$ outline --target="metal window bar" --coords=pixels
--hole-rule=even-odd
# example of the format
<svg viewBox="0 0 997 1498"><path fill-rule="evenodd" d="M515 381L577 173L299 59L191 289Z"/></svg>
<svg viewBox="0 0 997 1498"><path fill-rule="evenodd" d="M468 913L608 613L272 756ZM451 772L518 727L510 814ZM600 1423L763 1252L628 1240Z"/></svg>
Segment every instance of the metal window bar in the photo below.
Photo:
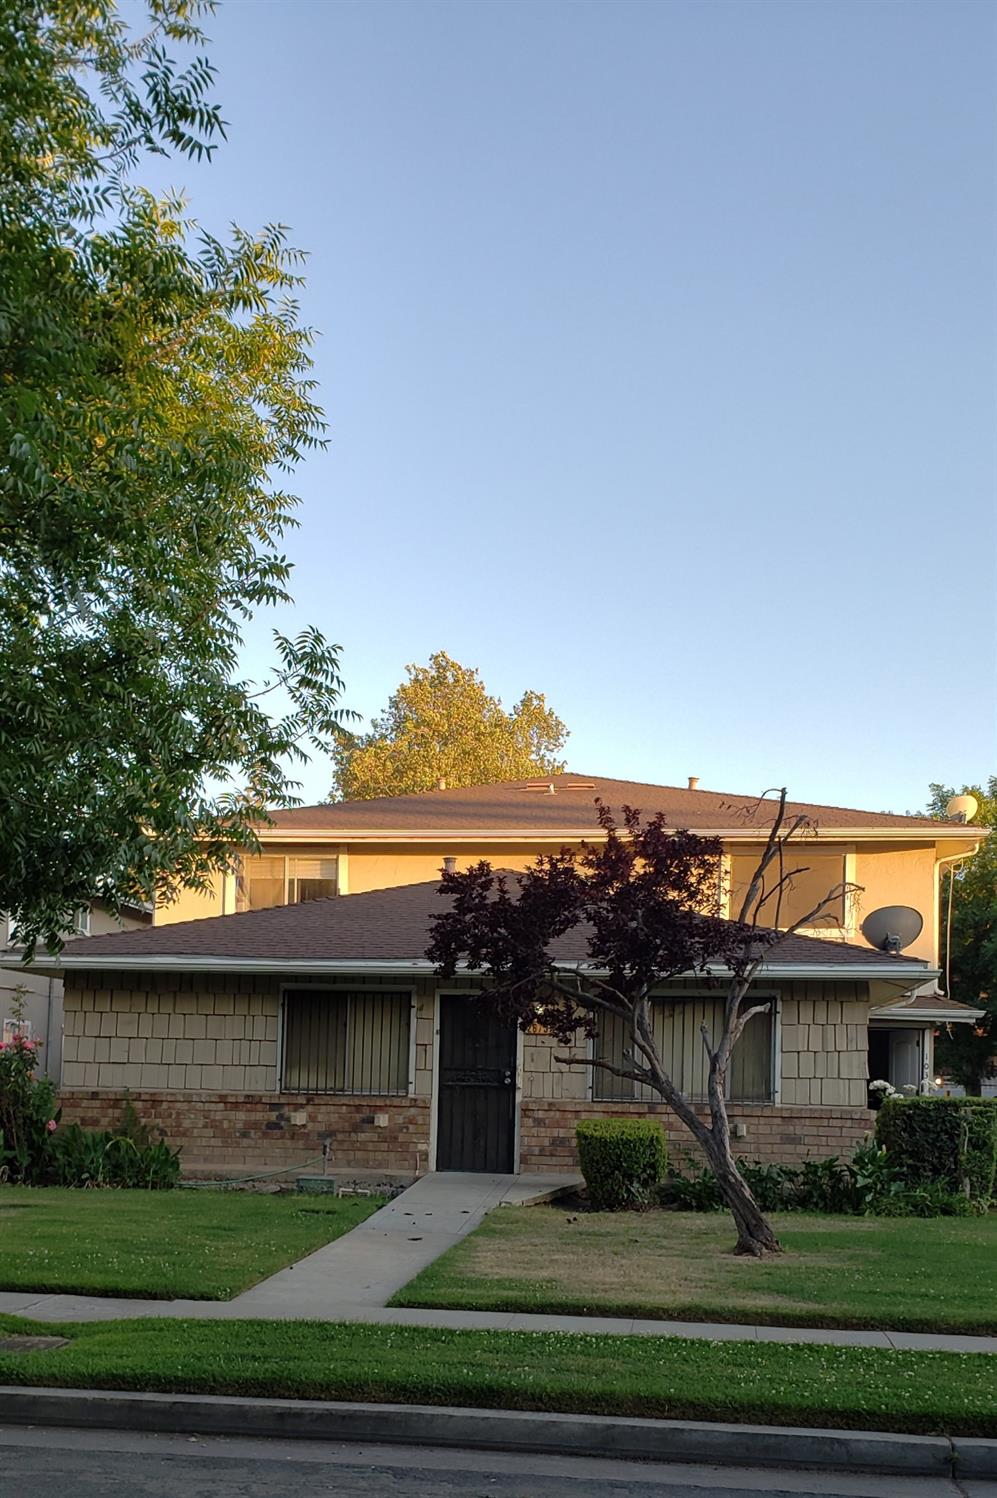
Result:
<svg viewBox="0 0 997 1498"><path fill-rule="evenodd" d="M718 1000L693 998L655 1001L651 1009L654 1038L663 1061L678 1089L695 1102L707 1100L708 1062L699 1027L705 1022L713 1041L718 1036L723 1020L723 1002ZM733 1102L770 1101L773 1095L773 1016L771 1011L751 1018L733 1051L727 1081L727 1098ZM596 1069L593 1076L593 1101L654 1101L658 1095L648 1086ZM595 1057L620 1066L625 1064L623 1053L627 1042L626 1023L616 1015L603 1015L595 1045Z"/></svg>
<svg viewBox="0 0 997 1498"><path fill-rule="evenodd" d="M411 996L409 992L317 991L288 991L284 998L283 1090L293 1092L375 1095L404 1095L408 1089Z"/></svg>

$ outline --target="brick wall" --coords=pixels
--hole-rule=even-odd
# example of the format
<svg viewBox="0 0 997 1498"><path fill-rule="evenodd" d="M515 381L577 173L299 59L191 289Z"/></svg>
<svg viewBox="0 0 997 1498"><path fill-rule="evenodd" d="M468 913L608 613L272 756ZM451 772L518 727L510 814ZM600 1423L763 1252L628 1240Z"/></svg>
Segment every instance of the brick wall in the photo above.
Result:
<svg viewBox="0 0 997 1498"><path fill-rule="evenodd" d="M872 1129L875 1116L865 1108L794 1107L754 1104L731 1105L729 1113L732 1123L743 1122L748 1133L744 1139L735 1141L735 1153L747 1159L775 1163L795 1164L805 1159L850 1154ZM706 1163L688 1132L663 1105L602 1103L580 1100L555 1103L524 1099L521 1106L520 1145L520 1169L527 1172L565 1171L578 1168L574 1136L577 1123L587 1117L660 1117L668 1138L669 1156L676 1164L700 1167ZM696 1110L706 1117L706 1108Z"/></svg>
<svg viewBox="0 0 997 1498"><path fill-rule="evenodd" d="M331 1171L355 1170L412 1175L427 1168L431 1104L427 1098L343 1098L294 1094L260 1095L186 1091L148 1093L134 1090L129 1096L140 1118L165 1136L171 1144L183 1146L182 1164L185 1172L263 1170L302 1165L321 1154L324 1139L331 1142ZM74 1088L60 1093L63 1120L91 1128L109 1128L121 1118L122 1096Z"/></svg>

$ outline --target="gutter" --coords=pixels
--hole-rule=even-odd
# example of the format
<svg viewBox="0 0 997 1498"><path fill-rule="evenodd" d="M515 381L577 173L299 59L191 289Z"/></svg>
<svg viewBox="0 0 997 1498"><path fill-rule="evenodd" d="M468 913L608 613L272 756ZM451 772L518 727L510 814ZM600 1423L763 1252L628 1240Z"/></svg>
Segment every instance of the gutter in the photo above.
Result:
<svg viewBox="0 0 997 1498"><path fill-rule="evenodd" d="M34 963L29 970L57 974L75 970L137 972L152 970L182 972L221 972L255 974L337 974L366 973L427 975L436 973L436 966L425 959L319 959L222 957L176 954L93 954L89 957L71 956ZM759 971L769 977L887 980L907 988L939 976L938 970L925 966L901 968L892 963L783 963L763 964ZM598 975L597 970L575 960L554 963L559 971ZM728 977L729 969L718 966L688 977ZM461 963L458 973L480 972Z"/></svg>
<svg viewBox="0 0 997 1498"><path fill-rule="evenodd" d="M375 842L408 843L503 843L507 842L558 843L580 841L601 842L605 835L591 826L580 829L496 828L359 828L331 824L309 828L283 829L279 826L258 829L257 836L261 844L272 842L340 843ZM932 843L966 839L979 847L984 835L977 829L967 829L965 824L934 823L929 827L870 828L835 827L820 831L812 837L801 838L794 846L804 847L816 842L833 843L843 841L915 841ZM702 836L719 838L726 842L756 843L768 837L769 828L681 828L677 825L665 827L668 832L687 830Z"/></svg>

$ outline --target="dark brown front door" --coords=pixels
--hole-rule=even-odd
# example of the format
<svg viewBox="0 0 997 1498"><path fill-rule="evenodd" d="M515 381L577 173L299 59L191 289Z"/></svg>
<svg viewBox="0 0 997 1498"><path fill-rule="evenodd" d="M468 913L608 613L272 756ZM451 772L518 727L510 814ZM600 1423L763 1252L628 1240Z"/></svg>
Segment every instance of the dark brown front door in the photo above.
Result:
<svg viewBox="0 0 997 1498"><path fill-rule="evenodd" d="M514 1169L516 1029L498 1019L492 1006L469 996L449 995L440 997L439 1094L436 1169L443 1171L472 1171L507 1173Z"/></svg>

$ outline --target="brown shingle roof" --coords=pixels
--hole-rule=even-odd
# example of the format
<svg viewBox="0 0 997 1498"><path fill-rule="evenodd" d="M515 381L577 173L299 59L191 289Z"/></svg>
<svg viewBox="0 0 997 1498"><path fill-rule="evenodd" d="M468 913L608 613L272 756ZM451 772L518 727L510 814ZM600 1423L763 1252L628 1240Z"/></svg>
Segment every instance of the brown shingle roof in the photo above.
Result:
<svg viewBox="0 0 997 1498"><path fill-rule="evenodd" d="M954 1021L969 1020L985 1011L951 999L940 993L918 992L883 1008L899 1016L908 1015L915 1018L922 1013L929 1013L933 1016L950 1015Z"/></svg>
<svg viewBox="0 0 997 1498"><path fill-rule="evenodd" d="M73 967L85 964L99 969L102 958L146 956L150 959L200 958L267 961L422 962L425 958L431 916L444 906L436 881L251 912L221 916L75 941L65 955ZM853 967L877 962L892 971L909 964L915 971L924 965L902 958L888 958L868 947L794 935L783 943L775 960L781 965ZM564 937L555 948L557 957L568 962L587 957L586 930L578 929Z"/></svg>
<svg viewBox="0 0 997 1498"><path fill-rule="evenodd" d="M564 773L536 781L523 780L274 811L275 827L285 831L362 832L389 830L414 833L421 831L466 832L479 830L557 832L597 830L596 796L618 813L624 804L634 806L648 817L662 811L670 826L703 832L723 829L766 830L772 822L774 802L755 797ZM924 829L936 837L945 829L963 826L931 819L797 802L788 805L791 815L805 814L821 832L837 828Z"/></svg>

